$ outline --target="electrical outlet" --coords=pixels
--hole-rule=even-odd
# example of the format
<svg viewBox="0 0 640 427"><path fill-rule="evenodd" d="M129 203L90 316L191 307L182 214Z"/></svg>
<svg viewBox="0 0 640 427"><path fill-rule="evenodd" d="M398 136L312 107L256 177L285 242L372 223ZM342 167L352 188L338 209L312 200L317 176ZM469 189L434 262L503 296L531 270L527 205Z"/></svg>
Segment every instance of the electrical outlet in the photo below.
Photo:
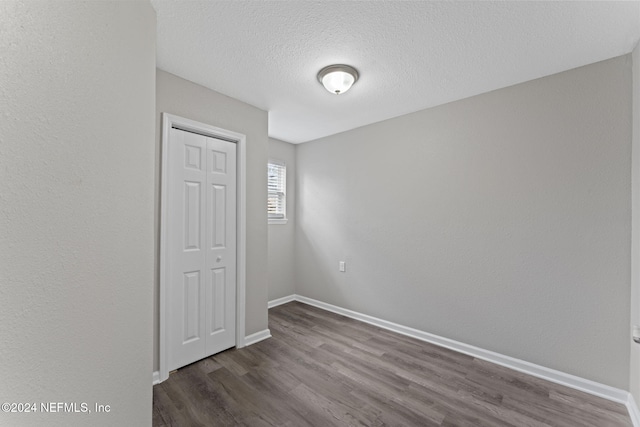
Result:
<svg viewBox="0 0 640 427"><path fill-rule="evenodd" d="M340 261L339 264L339 271L341 272L345 272L346 270L346 265L345 261Z"/></svg>

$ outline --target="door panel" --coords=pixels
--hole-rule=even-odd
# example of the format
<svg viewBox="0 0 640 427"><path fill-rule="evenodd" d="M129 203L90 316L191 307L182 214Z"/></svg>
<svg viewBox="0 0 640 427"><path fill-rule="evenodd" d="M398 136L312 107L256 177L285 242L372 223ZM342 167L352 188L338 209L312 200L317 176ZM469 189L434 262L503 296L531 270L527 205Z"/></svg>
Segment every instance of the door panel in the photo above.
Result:
<svg viewBox="0 0 640 427"><path fill-rule="evenodd" d="M209 200L211 204L210 209L214 214L210 218L211 221L210 228L212 232L211 241L212 249L224 249L226 237L226 218L225 214L226 210L226 186L213 184L210 188L211 190Z"/></svg>
<svg viewBox="0 0 640 427"><path fill-rule="evenodd" d="M235 317L236 297L235 284L236 255L235 239L236 191L235 144L172 128L169 145L167 200L169 211L167 217L167 240L169 245L167 274L169 281L167 324L171 338L168 364L169 370L173 370L235 345Z"/></svg>
<svg viewBox="0 0 640 427"><path fill-rule="evenodd" d="M200 315L199 305L200 297L200 273L196 271L197 272L184 273L183 301L183 311L184 317L183 326L184 332L182 344L186 344L193 341L201 338L199 321Z"/></svg>
<svg viewBox="0 0 640 427"><path fill-rule="evenodd" d="M225 268L217 268L212 270L211 292L210 293L212 299L211 304L213 308L209 332L211 334L224 330L227 325L225 325L225 316L226 312L225 307L226 279Z"/></svg>
<svg viewBox="0 0 640 427"><path fill-rule="evenodd" d="M184 235L185 239L184 248L186 251L191 250L199 250L200 248L201 221L200 217L201 193L200 189L201 185L199 182L191 182L187 181L183 183L185 187L183 191L185 203L184 222L184 226L185 230Z"/></svg>
<svg viewBox="0 0 640 427"><path fill-rule="evenodd" d="M207 300L210 305L207 311L208 338L206 342L206 353L213 354L235 345L236 291L235 293L236 273L236 146L232 143L212 138L207 138L207 184L210 190L208 197L209 213L207 217L209 221L208 227L210 231L206 244L207 250L207 271L209 275Z"/></svg>

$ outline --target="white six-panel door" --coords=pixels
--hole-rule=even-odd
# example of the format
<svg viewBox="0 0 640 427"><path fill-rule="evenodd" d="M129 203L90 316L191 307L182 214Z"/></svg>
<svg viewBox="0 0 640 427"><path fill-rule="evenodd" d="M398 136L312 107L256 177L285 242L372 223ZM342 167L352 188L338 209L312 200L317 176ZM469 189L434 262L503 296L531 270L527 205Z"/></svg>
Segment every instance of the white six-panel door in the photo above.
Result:
<svg viewBox="0 0 640 427"><path fill-rule="evenodd" d="M167 223L169 298L167 320L170 337L168 369L173 370L231 347L235 345L236 270L236 145L230 142L172 128L169 140L167 202L168 208Z"/></svg>

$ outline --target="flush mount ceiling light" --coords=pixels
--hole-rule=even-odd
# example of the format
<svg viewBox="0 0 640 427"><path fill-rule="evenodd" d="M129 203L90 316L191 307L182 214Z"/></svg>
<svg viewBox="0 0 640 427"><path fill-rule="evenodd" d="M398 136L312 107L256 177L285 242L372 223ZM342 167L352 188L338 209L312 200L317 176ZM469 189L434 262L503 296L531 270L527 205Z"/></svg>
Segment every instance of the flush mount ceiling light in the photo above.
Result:
<svg viewBox="0 0 640 427"><path fill-rule="evenodd" d="M358 79L359 75L356 69L347 65L331 65L320 70L317 76L319 82L330 92L338 95L348 91L351 87Z"/></svg>

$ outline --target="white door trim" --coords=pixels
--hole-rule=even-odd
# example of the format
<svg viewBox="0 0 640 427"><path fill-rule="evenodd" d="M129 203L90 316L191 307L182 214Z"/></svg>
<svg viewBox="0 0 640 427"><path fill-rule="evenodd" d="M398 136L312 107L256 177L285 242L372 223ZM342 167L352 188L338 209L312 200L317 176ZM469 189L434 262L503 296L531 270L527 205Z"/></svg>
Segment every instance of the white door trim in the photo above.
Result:
<svg viewBox="0 0 640 427"><path fill-rule="evenodd" d="M246 256L246 135L226 130L167 113L162 113L162 136L161 189L160 235L160 276L159 299L159 382L168 379L168 355L170 338L166 320L168 286L166 273L168 245L166 240L168 224L166 220L168 211L166 197L168 184L166 175L168 164L168 149L170 129L174 127L179 129L233 142L237 144L237 183L236 238L237 242L236 305L236 348L245 347L245 306Z"/></svg>

